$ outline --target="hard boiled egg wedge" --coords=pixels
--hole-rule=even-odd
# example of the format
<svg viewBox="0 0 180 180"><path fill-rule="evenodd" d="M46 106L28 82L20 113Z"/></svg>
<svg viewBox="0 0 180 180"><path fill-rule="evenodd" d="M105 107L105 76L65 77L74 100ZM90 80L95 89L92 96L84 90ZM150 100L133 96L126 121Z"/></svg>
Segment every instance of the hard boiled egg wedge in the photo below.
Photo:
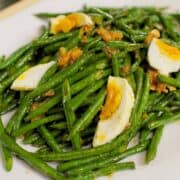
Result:
<svg viewBox="0 0 180 180"><path fill-rule="evenodd" d="M35 89L43 76L50 67L54 64L56 63L53 61L51 61L51 62L43 64L40 64L33 67L29 69L24 72L15 80L11 86L11 89L15 90L19 90L26 91Z"/></svg>
<svg viewBox="0 0 180 180"><path fill-rule="evenodd" d="M87 15L83 13L73 13L66 16L64 15L60 15L55 18L52 18L51 20L51 24L50 31L52 34L56 34L60 32L68 32L72 29L78 27L80 27L86 25L92 25L94 24L90 16Z"/></svg>
<svg viewBox="0 0 180 180"><path fill-rule="evenodd" d="M95 147L104 144L108 143L113 139L119 135L129 124L129 121L131 113L134 103L134 94L132 89L127 80L124 78L110 76L108 80L107 87L107 95L105 103L101 110L100 117L100 119L98 123L95 135L93 141L93 146Z"/></svg>
<svg viewBox="0 0 180 180"><path fill-rule="evenodd" d="M150 65L154 68L159 71L159 73L166 75L169 75L169 73L176 72L180 69L180 50L164 42L163 40L154 38L151 43L148 50L148 61Z"/></svg>

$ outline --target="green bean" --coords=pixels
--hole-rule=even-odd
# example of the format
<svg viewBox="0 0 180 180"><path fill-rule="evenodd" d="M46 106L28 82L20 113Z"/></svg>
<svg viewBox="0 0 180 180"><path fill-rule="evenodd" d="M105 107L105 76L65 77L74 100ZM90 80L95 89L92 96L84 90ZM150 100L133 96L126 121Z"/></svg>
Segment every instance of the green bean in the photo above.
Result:
<svg viewBox="0 0 180 180"><path fill-rule="evenodd" d="M104 101L104 100L106 93L104 88L98 93L97 97L97 101L88 108L87 110L82 116L79 120L79 121L74 124L71 132L71 136L72 138L75 134L84 129L90 124L92 120L98 112L100 109Z"/></svg>
<svg viewBox="0 0 180 180"><path fill-rule="evenodd" d="M6 71L5 71L1 73L0 76L0 82L1 82L8 76L8 72Z"/></svg>
<svg viewBox="0 0 180 180"><path fill-rule="evenodd" d="M140 142L142 142L147 141L150 137L152 133L149 129L142 129L140 133Z"/></svg>
<svg viewBox="0 0 180 180"><path fill-rule="evenodd" d="M91 96L87 98L86 101L81 104L82 108L84 106L88 106L92 104L96 101L96 97L92 96Z"/></svg>
<svg viewBox="0 0 180 180"><path fill-rule="evenodd" d="M60 47L64 47L66 44L66 42L70 39L68 39L64 41L59 41L52 44L47 45L44 49L44 52L47 54L49 54L57 51Z"/></svg>
<svg viewBox="0 0 180 180"><path fill-rule="evenodd" d="M90 171L86 173L81 175L77 175L77 177L73 178L72 179L72 180L75 179L73 180L77 179L78 180L82 178L82 179L91 178L96 178L96 177L108 175L113 173L114 172L122 170L132 169L136 169L135 168L134 162L125 162L121 163L115 163L114 165L114 163L107 165L109 166L103 167L95 171Z"/></svg>
<svg viewBox="0 0 180 180"><path fill-rule="evenodd" d="M39 140L40 139L41 139L40 135L37 133L33 133L33 134L28 136L26 135L24 136L23 143L26 144L33 144L34 142ZM59 134L59 131L54 131L52 132L51 132L54 138L55 137Z"/></svg>
<svg viewBox="0 0 180 180"><path fill-rule="evenodd" d="M179 108L180 104L180 101L174 101L170 102L170 105L174 106L178 106Z"/></svg>
<svg viewBox="0 0 180 180"><path fill-rule="evenodd" d="M2 154L3 159L4 163L4 166L6 170L7 171L11 171L11 170L13 166L13 158L11 153L7 148L2 145L1 144Z"/></svg>
<svg viewBox="0 0 180 180"><path fill-rule="evenodd" d="M166 115L165 117L165 115L161 117L156 120L149 122L149 124L147 124L147 127L151 130L152 130L168 123L171 123L179 120L180 118L180 113L178 112L176 113L175 113L172 115Z"/></svg>
<svg viewBox="0 0 180 180"><path fill-rule="evenodd" d="M116 56L114 55L112 58L112 63L113 75L115 76L119 76L119 69L120 71L118 64L118 60Z"/></svg>
<svg viewBox="0 0 180 180"><path fill-rule="evenodd" d="M53 124L49 126L50 128L54 129L63 130L67 128L67 124L65 122L61 122L59 123Z"/></svg>
<svg viewBox="0 0 180 180"><path fill-rule="evenodd" d="M46 100L41 104L40 105L38 108L33 111L31 111L25 119L28 120L30 120L40 115L41 115L46 112L51 108L57 104L62 100L62 94L58 94L56 95L51 98Z"/></svg>
<svg viewBox="0 0 180 180"><path fill-rule="evenodd" d="M59 146L54 138L47 128L43 125L42 127L41 125L39 129L40 133L47 143L52 150L56 152L61 152L62 151L59 147Z"/></svg>
<svg viewBox="0 0 180 180"><path fill-rule="evenodd" d="M160 140L161 139L164 127L165 126L161 126L159 127L155 130L155 131L150 144L147 151L146 156L146 163L148 163L154 159L157 153L157 150Z"/></svg>
<svg viewBox="0 0 180 180"><path fill-rule="evenodd" d="M44 26L42 26L41 31L42 31L40 37L38 38L43 39L44 39L48 38L49 34L49 26L48 28Z"/></svg>
<svg viewBox="0 0 180 180"><path fill-rule="evenodd" d="M103 80L99 80L99 81L92 84L89 85L91 86L89 86L82 91L81 92L81 93L77 95L71 100L70 99L70 103L69 103L71 108L73 109L71 110L75 110L78 109L79 105L80 107L83 102L84 101L85 101L88 96L96 91L104 85L106 81L105 79L101 79Z"/></svg>
<svg viewBox="0 0 180 180"><path fill-rule="evenodd" d="M138 69L138 71L136 73L136 80L137 84L136 95L136 99L134 105L133 112L132 110L130 121L131 121L136 118L134 118L139 107L140 100L142 95L141 93L143 85L143 73L142 69Z"/></svg>
<svg viewBox="0 0 180 180"><path fill-rule="evenodd" d="M21 122L27 111L32 99L40 95L50 89L62 82L65 78L73 74L78 71L80 67L86 63L92 56L93 55L89 53L88 55L86 54L82 56L81 57L80 59L73 64L69 66L63 70L57 73L56 74L51 80L46 83L42 85L41 85L33 91L28 94L23 100L21 104L16 112L12 117L8 123L8 125L6 129L8 133L11 133L13 129L16 130L20 127Z"/></svg>
<svg viewBox="0 0 180 180"><path fill-rule="evenodd" d="M84 11L90 12L97 13L108 19L113 20L114 19L113 16L108 13L104 11L99 8L92 7L94 8L88 8Z"/></svg>
<svg viewBox="0 0 180 180"><path fill-rule="evenodd" d="M114 48L125 49L127 51L134 51L142 48L145 46L143 44L133 43L131 43L123 41L109 41L107 44L108 46Z"/></svg>
<svg viewBox="0 0 180 180"><path fill-rule="evenodd" d="M162 99L157 105L160 107L164 107L168 105L168 103L172 101L175 97L175 94L174 94L170 92L167 96Z"/></svg>
<svg viewBox="0 0 180 180"><path fill-rule="evenodd" d="M38 139L40 138L38 137L40 137L38 133L33 133L33 134L28 136L24 136L23 143L26 144L31 144Z"/></svg>
<svg viewBox="0 0 180 180"><path fill-rule="evenodd" d="M58 113L62 113L63 111L63 107L62 106L58 106L58 105L50 109L46 112L47 114L48 115Z"/></svg>
<svg viewBox="0 0 180 180"><path fill-rule="evenodd" d="M117 150L96 156L89 157L84 159L74 160L76 161L70 161L59 164L58 169L60 171L74 170L78 169L79 172L81 172L81 167L83 172L87 170L90 170L105 166L106 164L118 162L123 159L130 156L141 152L145 150L147 147L149 143L149 141L143 141L143 142L122 152L117 151Z"/></svg>
<svg viewBox="0 0 180 180"><path fill-rule="evenodd" d="M86 78L85 78L77 83L73 86L72 85L72 90L73 94L75 94L84 88L91 83L97 80L99 80L103 78L103 77L107 77L111 72L111 70L109 69L105 69L107 70L101 70L97 71L93 74L90 75Z"/></svg>
<svg viewBox="0 0 180 180"><path fill-rule="evenodd" d="M39 171L43 174L49 176L47 177L53 178L58 180L62 180L65 179L63 175L62 175L45 163L41 160L35 157L35 156L21 148L17 143L6 134L3 127L2 122L0 122L0 137L1 143L11 151L13 152L22 159L26 162L33 168L37 169Z"/></svg>
<svg viewBox="0 0 180 180"><path fill-rule="evenodd" d="M88 67L84 68L83 69L83 70L77 73L76 76L69 77L70 84L71 83L73 83L87 76L88 75L92 74L90 73L95 73L95 70L102 70L108 67L109 67L109 63L108 63L107 59L100 59L102 60L98 60L97 62L95 61L92 65L91 63Z"/></svg>
<svg viewBox="0 0 180 180"><path fill-rule="evenodd" d="M21 67L21 68L17 70L17 72L10 77L6 79L0 83L0 92L2 93L15 79L26 70L29 68L26 66L23 67Z"/></svg>
<svg viewBox="0 0 180 180"><path fill-rule="evenodd" d="M131 86L134 92L136 92L136 84L135 80L134 73L130 73L127 77L127 79Z"/></svg>
<svg viewBox="0 0 180 180"><path fill-rule="evenodd" d="M56 114L58 115L53 115L46 117L43 118L38 120L39 121L36 121L29 123L26 125L25 125L16 131L15 130L14 134L16 137L26 133L27 132L38 127L47 123L59 120L64 117L60 114Z"/></svg>
<svg viewBox="0 0 180 180"><path fill-rule="evenodd" d="M45 146L43 147L41 147L35 152L40 153L46 153L50 152L50 151L49 147Z"/></svg>
<svg viewBox="0 0 180 180"><path fill-rule="evenodd" d="M72 37L73 33L74 32L70 32L66 33L62 33L56 34L58 35L51 36L45 39L39 39L34 41L33 43L33 47L42 47L56 42L59 41L63 40L67 38Z"/></svg>
<svg viewBox="0 0 180 180"><path fill-rule="evenodd" d="M35 14L36 17L41 18L52 18L60 15L60 13L52 13L42 12L44 13L39 13Z"/></svg>
<svg viewBox="0 0 180 180"><path fill-rule="evenodd" d="M88 43L86 46L85 44L84 51L88 51L92 48L96 47L99 43L101 40L102 39L98 37L98 38L93 39L89 42Z"/></svg>
<svg viewBox="0 0 180 180"><path fill-rule="evenodd" d="M180 13L176 12L178 13L174 13L170 15L174 17L179 21L180 21Z"/></svg>
<svg viewBox="0 0 180 180"><path fill-rule="evenodd" d="M76 120L76 116L74 112L69 105L69 101L71 100L71 94L70 85L68 80L64 80L66 81L63 84L62 93L63 91L63 105L66 119L67 123L67 127L70 135L73 129L73 125ZM81 145L80 140L81 140L80 135L79 133L75 133L77 134L73 134L75 135L70 137L71 139L72 144L75 149L80 149Z"/></svg>
<svg viewBox="0 0 180 180"><path fill-rule="evenodd" d="M165 96L165 94L160 94L156 93L152 94L152 92L149 97L149 100L146 107L147 110L151 109L151 107L157 104L161 101L162 101L162 100Z"/></svg>
<svg viewBox="0 0 180 180"><path fill-rule="evenodd" d="M159 14L159 16L162 22L165 27L168 34L172 39L178 42L180 40L180 36L179 36L178 32L175 31L176 29L174 24L173 21L172 17L168 15L165 15Z"/></svg>
<svg viewBox="0 0 180 180"><path fill-rule="evenodd" d="M8 113L9 112L10 112L16 108L18 104L15 102L14 102L7 107L7 108L0 111L0 115L3 115Z"/></svg>
<svg viewBox="0 0 180 180"><path fill-rule="evenodd" d="M130 140L135 136L137 132L141 127L143 125L142 116L149 98L150 84L149 79L147 74L144 75L143 83L143 87L139 80L143 79L140 77L143 76L143 73L140 69L137 74L138 75L137 80L138 84L139 82L137 89L137 94L134 106L134 108L131 115L131 126L132 130L126 140L127 142L128 138Z"/></svg>
<svg viewBox="0 0 180 180"><path fill-rule="evenodd" d="M32 61L35 53L35 50L33 49L29 49L22 58L19 59L19 63L18 61L16 65L15 63L15 68L19 68L25 65L27 62Z"/></svg>
<svg viewBox="0 0 180 180"><path fill-rule="evenodd" d="M20 58L32 47L32 44L30 43L22 47L13 53L5 60L0 62L0 70L4 69L17 62L19 59Z"/></svg>
<svg viewBox="0 0 180 180"><path fill-rule="evenodd" d="M57 64L56 63L49 68L41 79L39 83L39 85L40 85L48 81L50 77L52 77L54 75L58 68Z"/></svg>
<svg viewBox="0 0 180 180"><path fill-rule="evenodd" d="M171 77L165 76L161 74L158 76L158 78L160 81L161 82L174 86L178 88L180 88L180 81L177 79Z"/></svg>

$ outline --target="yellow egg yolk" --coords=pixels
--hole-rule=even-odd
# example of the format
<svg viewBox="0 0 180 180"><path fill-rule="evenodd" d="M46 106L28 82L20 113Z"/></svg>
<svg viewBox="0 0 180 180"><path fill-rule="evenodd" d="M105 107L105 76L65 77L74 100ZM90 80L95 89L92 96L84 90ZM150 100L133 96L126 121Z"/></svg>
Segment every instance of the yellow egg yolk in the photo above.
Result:
<svg viewBox="0 0 180 180"><path fill-rule="evenodd" d="M159 39L156 39L156 43L158 46L160 50L161 54L166 55L168 57L173 60L180 60L180 50L175 47L171 46L168 44Z"/></svg>
<svg viewBox="0 0 180 180"><path fill-rule="evenodd" d="M75 23L75 26L80 26L84 20L84 17L81 15L77 13L74 13L69 15L66 17L70 20L72 20L70 21Z"/></svg>
<svg viewBox="0 0 180 180"><path fill-rule="evenodd" d="M24 80L26 77L25 73L24 73L20 75L17 80Z"/></svg>
<svg viewBox="0 0 180 180"><path fill-rule="evenodd" d="M107 137L105 136L107 135L102 133L98 135L97 135L96 139L97 137L98 141L103 142L105 141Z"/></svg>
<svg viewBox="0 0 180 180"><path fill-rule="evenodd" d="M62 19L61 19L58 24L57 24L55 28L57 32L68 32L75 27L75 23L68 18L66 17Z"/></svg>
<svg viewBox="0 0 180 180"><path fill-rule="evenodd" d="M122 88L119 84L118 85L116 80L110 80L107 85L107 95L105 103L106 104L102 107L100 116L100 120L104 120L112 116L112 115L117 109L120 104L122 97Z"/></svg>

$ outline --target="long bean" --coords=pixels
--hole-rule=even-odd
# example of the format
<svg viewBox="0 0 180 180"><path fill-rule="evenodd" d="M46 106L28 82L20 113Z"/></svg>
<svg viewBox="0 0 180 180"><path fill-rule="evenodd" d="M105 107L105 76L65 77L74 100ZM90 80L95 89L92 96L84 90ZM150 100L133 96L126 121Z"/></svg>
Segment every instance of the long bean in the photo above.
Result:
<svg viewBox="0 0 180 180"><path fill-rule="evenodd" d="M76 116L74 112L69 105L69 101L71 100L71 94L70 85L68 80L64 80L66 81L63 84L62 93L63 91L63 105L66 119L67 123L67 127L68 127L69 134L71 134L73 128L73 124L74 124L76 120ZM81 145L80 139L81 141L80 135L81 134L77 133L70 137L71 139L71 141L75 149L80 149Z"/></svg>
<svg viewBox="0 0 180 180"><path fill-rule="evenodd" d="M106 164L111 163L117 162L125 158L143 151L146 149L149 143L149 141L145 141L133 147L128 149L121 153L115 150L114 152L110 152L105 154L103 154L96 156L91 157L84 159L80 159L78 160L65 162L61 164L59 164L58 169L58 170L63 171L74 169L76 172L76 169L79 173L90 170L105 166Z"/></svg>
<svg viewBox="0 0 180 180"><path fill-rule="evenodd" d="M159 127L155 130L155 131L150 144L147 151L146 156L146 163L148 163L154 159L157 153L157 150L160 140L161 139L164 127L165 126L161 126Z"/></svg>
<svg viewBox="0 0 180 180"><path fill-rule="evenodd" d="M180 88L180 81L177 79L171 77L165 76L160 74L158 77L161 82L166 83L175 87Z"/></svg>
<svg viewBox="0 0 180 180"><path fill-rule="evenodd" d="M135 169L135 166L133 162L125 162L123 163L110 164L107 166L102 168L95 171L90 171L82 175L80 175L74 178L72 178L72 180L74 179L78 179L78 180L82 178L83 179L95 178L100 176L104 176L109 174L113 174L111 173L122 170L131 169Z"/></svg>
<svg viewBox="0 0 180 180"><path fill-rule="evenodd" d="M3 159L4 163L4 166L6 170L7 171L11 171L11 170L13 166L13 159L12 154L7 148L2 145L1 144L2 154Z"/></svg>
<svg viewBox="0 0 180 180"><path fill-rule="evenodd" d="M41 47L54 43L58 41L63 40L72 36L74 34L71 32L67 33L60 33L51 37L49 37L45 39L39 39L34 41L32 45L35 47Z"/></svg>
<svg viewBox="0 0 180 180"><path fill-rule="evenodd" d="M39 128L41 134L46 141L47 143L50 147L51 148L56 152L61 152L62 151L59 146L58 144L52 135L47 128L43 125Z"/></svg>
<svg viewBox="0 0 180 180"><path fill-rule="evenodd" d="M113 74L115 76L119 76L119 70L121 69L119 69L117 56L114 55L112 58L112 62Z"/></svg>
<svg viewBox="0 0 180 180"><path fill-rule="evenodd" d="M22 47L16 51L5 60L0 62L0 70L4 69L13 64L17 61L19 61L17 60L32 47L32 46L31 42L30 44L28 44Z"/></svg>
<svg viewBox="0 0 180 180"><path fill-rule="evenodd" d="M79 121L75 123L71 132L71 137L72 137L77 133L82 130L90 124L92 120L98 112L100 109L104 101L104 100L106 93L104 89L104 88L98 93L97 97L97 101L87 109L87 110L82 116L79 120Z"/></svg>
<svg viewBox="0 0 180 180"><path fill-rule="evenodd" d="M40 126L53 121L56 121L64 117L65 116L60 115L62 114L56 114L58 115L53 115L40 119L40 120L29 123L26 125L25 125L16 131L14 133L15 136L18 136L26 133L27 132Z"/></svg>
<svg viewBox="0 0 180 180"><path fill-rule="evenodd" d="M0 85L0 92L2 93L15 79L26 70L28 69L28 66L25 66L17 70L17 72L15 74L1 82Z"/></svg>
<svg viewBox="0 0 180 180"><path fill-rule="evenodd" d="M2 123L0 120L0 139L3 145L6 147L11 151L15 153L16 155L20 157L30 165L31 167L36 169L45 175L51 178L58 179L56 180L61 180L65 179L64 176L59 173L51 167L45 163L41 160L35 157L35 156L21 148L15 141L6 134L2 125Z"/></svg>
<svg viewBox="0 0 180 180"><path fill-rule="evenodd" d="M160 118L159 118L156 120L149 122L149 124L147 124L147 127L151 130L152 130L168 123L171 123L179 120L180 118L180 113L178 112L176 113L175 113L172 115L165 115Z"/></svg>
<svg viewBox="0 0 180 180"><path fill-rule="evenodd" d="M99 80L99 81L92 84L86 88L79 94L72 99L69 104L70 104L70 105L73 111L74 110L78 109L78 108L89 95L96 91L104 85L106 81L105 79L101 79L103 80Z"/></svg>

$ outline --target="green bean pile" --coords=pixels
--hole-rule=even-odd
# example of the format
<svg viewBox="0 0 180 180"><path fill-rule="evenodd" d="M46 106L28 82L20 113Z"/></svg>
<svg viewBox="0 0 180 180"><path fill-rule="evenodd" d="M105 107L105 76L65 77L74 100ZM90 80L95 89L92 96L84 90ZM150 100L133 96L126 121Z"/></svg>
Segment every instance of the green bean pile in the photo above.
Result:
<svg viewBox="0 0 180 180"><path fill-rule="evenodd" d="M169 76L158 74L158 82L173 87L173 91L159 92L152 90L148 70L151 68L147 60L147 56L148 44L144 43L146 38L153 29L157 29L160 33L160 38L175 47L180 48L180 14L167 14L165 8L146 7L140 8L135 7L129 8L104 8L86 7L80 11L90 16L95 24L92 30L84 35L79 27L67 32L61 32L54 35L50 33L49 27L44 27L42 33L38 38L23 46L8 57L0 56L0 114L3 115L12 110L17 109L15 113L10 119L5 128L0 120L0 142L4 159L4 166L7 171L12 170L13 160L13 155L15 155L46 176L53 179L60 180L66 179L71 180L80 180L93 179L99 176L107 175L117 171L136 168L134 162L121 162L121 160L127 157L141 152L146 151L145 163L148 163L154 159L157 153L158 147L163 131L165 125L175 121L180 120L180 71L173 73ZM92 147L92 142L95 132L100 112L105 100L107 94L106 89L107 80L110 75L126 78L134 91L135 97L134 107L131 113L130 124L123 132L110 142L96 147ZM31 91L14 91L10 87L14 80L27 69L38 64L46 63L52 61L57 62L49 68L35 89ZM80 47L83 53L75 62L63 68L58 65L58 54L61 46L69 50L75 47ZM104 41L97 31L100 27L110 30L121 32L123 35L123 40L116 40ZM37 152L28 152L16 143L16 138L21 138L24 144L29 144L37 148ZM36 17L48 20L52 17L60 16L60 13L38 13ZM140 134L138 144L130 148L127 146L137 134ZM49 162L54 162L58 165L55 169L46 163ZM45 96L43 94L51 90L55 93L51 96ZM33 104L38 104L37 108L33 110L31 108ZM125 71L125 67L128 67L128 71Z"/></svg>

